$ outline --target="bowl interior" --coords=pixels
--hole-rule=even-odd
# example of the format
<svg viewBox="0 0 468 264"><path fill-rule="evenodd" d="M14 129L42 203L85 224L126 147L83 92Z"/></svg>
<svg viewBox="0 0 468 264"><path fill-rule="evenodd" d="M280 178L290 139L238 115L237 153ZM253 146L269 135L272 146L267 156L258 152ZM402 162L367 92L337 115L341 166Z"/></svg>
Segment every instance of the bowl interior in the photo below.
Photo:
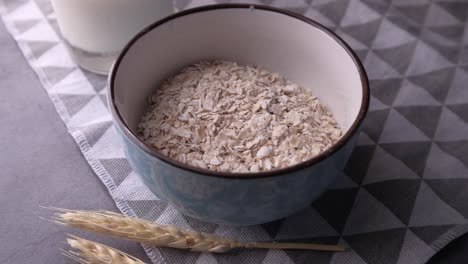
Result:
<svg viewBox="0 0 468 264"><path fill-rule="evenodd" d="M114 73L113 91L114 103L125 123L134 132L139 121L147 106L147 98L158 86L163 81L185 66L202 60L221 59L235 61L241 64L255 64L282 75L294 82L312 91L328 108L346 133L357 119L363 103L363 83L358 66L352 56L336 39L316 25L308 23L293 16L275 11L247 7L242 8L236 7L212 9L176 16L150 29L134 41L123 56Z"/></svg>

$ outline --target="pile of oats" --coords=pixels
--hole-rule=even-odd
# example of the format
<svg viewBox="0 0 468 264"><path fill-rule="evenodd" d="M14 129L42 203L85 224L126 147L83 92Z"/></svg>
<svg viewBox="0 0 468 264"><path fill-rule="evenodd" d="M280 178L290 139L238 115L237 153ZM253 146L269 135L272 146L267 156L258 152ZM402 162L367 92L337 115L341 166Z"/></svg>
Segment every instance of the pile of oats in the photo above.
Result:
<svg viewBox="0 0 468 264"><path fill-rule="evenodd" d="M235 172L252 172L265 171L287 167L314 157L336 142L341 136L341 130L332 116L311 92L293 83L279 75L258 67L242 66L226 61L202 62L183 69L179 74L169 79L149 98L150 104L148 111L144 114L138 127L139 136L145 142L169 157L191 165L216 171Z"/></svg>

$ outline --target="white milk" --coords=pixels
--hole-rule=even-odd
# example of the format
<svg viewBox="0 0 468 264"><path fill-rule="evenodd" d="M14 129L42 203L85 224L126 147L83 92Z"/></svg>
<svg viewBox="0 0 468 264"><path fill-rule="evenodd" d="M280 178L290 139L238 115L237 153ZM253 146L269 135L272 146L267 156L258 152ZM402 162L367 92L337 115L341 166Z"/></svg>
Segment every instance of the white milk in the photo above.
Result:
<svg viewBox="0 0 468 264"><path fill-rule="evenodd" d="M68 44L77 63L86 68L95 72L107 74L110 66L118 53L129 40L138 32L152 23L164 17L173 13L173 6L171 0L51 0L56 13L60 29L65 40Z"/></svg>

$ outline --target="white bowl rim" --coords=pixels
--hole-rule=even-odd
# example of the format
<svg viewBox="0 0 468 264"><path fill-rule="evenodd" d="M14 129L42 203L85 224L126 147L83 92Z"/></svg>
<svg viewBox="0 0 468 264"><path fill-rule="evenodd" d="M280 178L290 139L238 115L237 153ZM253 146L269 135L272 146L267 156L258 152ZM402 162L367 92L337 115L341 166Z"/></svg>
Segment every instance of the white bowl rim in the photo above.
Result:
<svg viewBox="0 0 468 264"><path fill-rule="evenodd" d="M126 137L133 143L150 155L173 166L205 176L209 176L233 179L248 179L263 178L277 176L283 176L302 169L310 167L329 157L345 146L352 136L357 132L365 117L368 111L370 98L369 81L363 65L357 55L347 43L336 34L321 24L311 19L296 13L282 9L269 6L253 4L242 4L230 3L228 4L218 4L201 6L181 11L166 17L148 26L133 37L125 46L122 50L114 63L110 72L108 84L109 107L112 113L114 120ZM114 90L115 78L120 64L130 48L142 37L149 32L161 25L171 20L181 17L197 13L222 9L234 9L232 8L247 9L255 9L273 12L289 16L307 23L317 28L327 34L343 48L352 59L360 75L362 90L362 99L360 108L357 116L351 126L343 136L334 144L320 154L309 159L291 166L275 170L256 172L235 173L233 172L223 172L200 168L173 159L164 155L139 139L136 134L132 132L122 117L115 103L115 95Z"/></svg>

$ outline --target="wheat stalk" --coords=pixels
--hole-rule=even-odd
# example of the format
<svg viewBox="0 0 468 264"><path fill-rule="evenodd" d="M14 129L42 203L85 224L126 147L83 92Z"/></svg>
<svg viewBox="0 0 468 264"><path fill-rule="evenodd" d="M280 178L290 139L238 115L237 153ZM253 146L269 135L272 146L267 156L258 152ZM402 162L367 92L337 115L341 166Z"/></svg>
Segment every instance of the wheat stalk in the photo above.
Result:
<svg viewBox="0 0 468 264"><path fill-rule="evenodd" d="M64 255L82 264L107 264L111 263L128 264L144 264L144 262L126 253L111 247L92 241L81 238L76 236L70 235L71 237L66 240L70 247L75 250L63 251Z"/></svg>
<svg viewBox="0 0 468 264"><path fill-rule="evenodd" d="M327 251L344 251L344 247L337 245L326 245L295 243L246 243L220 237L205 233L184 230L180 230L171 226L158 225L148 221L136 218L127 217L116 213L105 211L90 211L53 208L58 211L53 219L53 222L86 230L96 233L144 243L155 246L188 249L193 251L206 252L223 253L235 248L260 248L283 249L297 249Z"/></svg>

